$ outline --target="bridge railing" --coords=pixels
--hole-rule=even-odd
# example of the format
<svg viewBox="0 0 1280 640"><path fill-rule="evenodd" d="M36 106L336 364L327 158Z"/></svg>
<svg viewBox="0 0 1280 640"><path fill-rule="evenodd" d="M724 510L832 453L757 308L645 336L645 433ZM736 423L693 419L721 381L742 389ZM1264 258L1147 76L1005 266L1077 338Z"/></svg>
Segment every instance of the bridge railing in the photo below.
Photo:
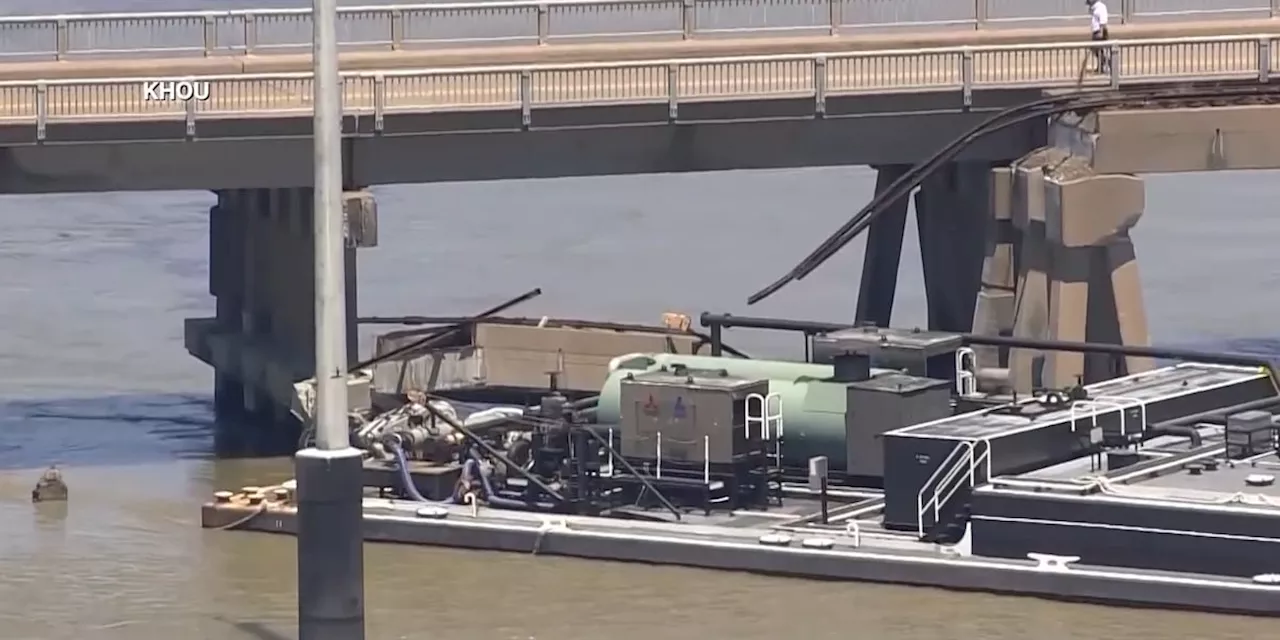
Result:
<svg viewBox="0 0 1280 640"><path fill-rule="evenodd" d="M338 30L344 50L536 44L567 42L684 39L728 37L834 34L880 30L981 29L997 27L1084 23L1088 16L1080 0L501 0L490 2L446 3L340 8ZM312 29L309 9L250 10L0 17L0 59L86 58L149 55L227 55L309 51ZM1280 16L1280 0L1112 0L1115 22L1197 20L1216 18Z"/></svg>
<svg viewBox="0 0 1280 640"><path fill-rule="evenodd" d="M535 111L552 108L644 104L666 104L674 115L682 104L714 101L795 98L815 100L815 113L821 113L828 98L853 95L956 91L958 110L975 91L1000 88L1100 86L1169 81L1229 79L1269 81L1272 70L1280 69L1280 33L1251 36L928 49L808 55L789 55L601 63L410 70L343 74L344 113L373 118L379 130L384 116L405 113L511 110L522 114L527 125ZM313 88L310 73L204 76L193 80L208 85L201 97L185 100L155 100L138 78L0 82L0 125L34 125L41 136L49 123L126 120L186 120L190 131L198 119L295 116L310 113ZM1097 49L1112 57L1109 74L1087 73Z"/></svg>

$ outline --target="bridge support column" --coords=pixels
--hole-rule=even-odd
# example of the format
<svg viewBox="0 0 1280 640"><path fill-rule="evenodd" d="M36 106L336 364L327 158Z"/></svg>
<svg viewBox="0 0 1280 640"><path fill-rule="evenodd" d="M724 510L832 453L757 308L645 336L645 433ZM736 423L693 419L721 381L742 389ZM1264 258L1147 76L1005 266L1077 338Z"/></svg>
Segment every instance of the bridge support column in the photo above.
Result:
<svg viewBox="0 0 1280 640"><path fill-rule="evenodd" d="M1130 232L1145 207L1142 179L1131 175L1096 175L1086 161L1056 149L1041 149L1025 157L1013 166L1006 179L1003 172L994 172L992 183L1005 192L994 201L1007 197L1015 241L993 235L984 278L985 297L991 298L977 313L987 326L1005 331L1008 318L1007 297L1001 294L1015 269L1017 274L1012 331L1013 336L1038 339L1148 345L1147 325ZM1079 379L1090 382L1149 369L1152 363L1139 357L1118 360L1105 356L1013 349L1009 356L1010 379L1017 391L1029 391L1034 387L1057 388L1073 385ZM1012 245L1021 245L1012 268L1003 253L1013 256Z"/></svg>
<svg viewBox="0 0 1280 640"><path fill-rule="evenodd" d="M220 421L283 424L294 422L289 412L294 395L293 384L314 375L314 288L313 197L311 188L277 188L273 189L234 189L217 191L218 202L210 211L210 292L216 299L216 317L187 319L185 335L188 351L215 369L215 405ZM369 193L360 191L343 194L350 229L346 259L349 358L357 359L356 247L376 244L376 207Z"/></svg>
<svg viewBox="0 0 1280 640"><path fill-rule="evenodd" d="M908 206L908 198L904 197L893 203L870 224L867 235L862 272L855 313L855 325L872 324L882 327L889 326L896 292ZM876 193L883 193L911 167L906 165L877 166Z"/></svg>
<svg viewBox="0 0 1280 640"><path fill-rule="evenodd" d="M986 238L980 286L976 299L973 326L974 332L986 335L1012 335L1016 309L1015 302L1018 274L1016 259L1020 238L1011 218L1013 191L1013 170L1009 167L998 167L991 170L989 178L990 217L986 225ZM1008 368L1008 349L993 347L975 347L976 364L980 368Z"/></svg>
<svg viewBox="0 0 1280 640"><path fill-rule="evenodd" d="M972 329L975 313L975 306L982 279L984 251L991 205L989 182L990 163L956 162L926 179L915 197L917 224L928 310L928 329L938 331L967 332Z"/></svg>

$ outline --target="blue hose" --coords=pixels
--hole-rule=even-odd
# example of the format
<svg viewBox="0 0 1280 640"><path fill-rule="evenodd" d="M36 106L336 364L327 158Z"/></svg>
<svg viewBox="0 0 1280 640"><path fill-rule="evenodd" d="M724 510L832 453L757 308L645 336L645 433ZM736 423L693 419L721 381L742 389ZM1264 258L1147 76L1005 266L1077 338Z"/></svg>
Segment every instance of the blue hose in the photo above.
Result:
<svg viewBox="0 0 1280 640"><path fill-rule="evenodd" d="M479 476L480 482L485 494L486 501L492 506L516 510L529 510L530 506L526 501L499 496L493 488L490 479L479 467L478 456L474 450L468 450L467 463L476 463L476 472ZM539 502L533 505L546 511L553 509L557 506L551 503Z"/></svg>
<svg viewBox="0 0 1280 640"><path fill-rule="evenodd" d="M399 473L405 492L412 499L418 502L433 504L457 504L456 496L452 496L446 500L431 500L422 495L415 485L409 471L407 457L399 443L392 440L386 443L395 456ZM479 472L478 464L474 459L468 458L464 463L461 477L469 479Z"/></svg>

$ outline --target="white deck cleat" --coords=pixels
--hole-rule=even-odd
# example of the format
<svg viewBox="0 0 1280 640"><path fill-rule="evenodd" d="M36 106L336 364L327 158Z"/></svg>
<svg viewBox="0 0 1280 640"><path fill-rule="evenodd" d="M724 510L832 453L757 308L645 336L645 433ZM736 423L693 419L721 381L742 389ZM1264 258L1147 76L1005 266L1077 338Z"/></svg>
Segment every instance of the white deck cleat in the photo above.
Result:
<svg viewBox="0 0 1280 640"><path fill-rule="evenodd" d="M794 539L791 535L783 533L771 533L760 536L759 543L770 546L789 546Z"/></svg>
<svg viewBox="0 0 1280 640"><path fill-rule="evenodd" d="M433 506L419 508L416 512L416 517L430 519L445 519L449 514L448 510L442 507Z"/></svg>
<svg viewBox="0 0 1280 640"><path fill-rule="evenodd" d="M823 537L804 538L801 543L804 548L813 549L828 550L834 548L834 540Z"/></svg>

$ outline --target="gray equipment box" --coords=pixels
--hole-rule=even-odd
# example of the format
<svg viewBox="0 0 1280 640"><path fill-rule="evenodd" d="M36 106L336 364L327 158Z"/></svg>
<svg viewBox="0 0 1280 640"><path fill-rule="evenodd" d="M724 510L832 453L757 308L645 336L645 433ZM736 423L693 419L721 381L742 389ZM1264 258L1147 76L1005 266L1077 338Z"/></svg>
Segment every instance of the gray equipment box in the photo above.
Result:
<svg viewBox="0 0 1280 640"><path fill-rule="evenodd" d="M746 398L753 394L768 395L768 381L743 378L729 375L722 371L684 370L678 373L655 371L628 376L621 384L620 444L622 453L629 458L653 459L660 458L680 462L721 464L733 462L734 456L749 452L746 434Z"/></svg>
<svg viewBox="0 0 1280 640"><path fill-rule="evenodd" d="M820 363L831 363L837 355L855 353L869 356L876 367L905 370L912 375L942 379L954 379L955 353L962 345L962 338L958 334L917 330L909 330L869 326L841 330L817 336L813 340L813 361Z"/></svg>
<svg viewBox="0 0 1280 640"><path fill-rule="evenodd" d="M1239 459L1265 452L1274 448L1275 429L1272 414L1265 411L1255 410L1233 414L1227 417L1225 434L1226 440L1226 454L1229 459Z"/></svg>
<svg viewBox="0 0 1280 640"><path fill-rule="evenodd" d="M885 432L950 416L950 385L946 381L890 372L864 381L847 384L846 431L847 473L855 476L880 477L884 475L884 448L882 436Z"/></svg>

